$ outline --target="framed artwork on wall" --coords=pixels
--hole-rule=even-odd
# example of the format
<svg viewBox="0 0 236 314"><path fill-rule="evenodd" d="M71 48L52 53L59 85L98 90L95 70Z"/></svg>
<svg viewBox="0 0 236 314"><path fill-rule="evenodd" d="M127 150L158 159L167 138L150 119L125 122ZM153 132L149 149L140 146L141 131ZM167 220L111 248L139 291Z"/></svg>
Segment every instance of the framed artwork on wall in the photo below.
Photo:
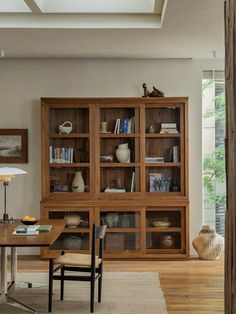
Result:
<svg viewBox="0 0 236 314"><path fill-rule="evenodd" d="M26 129L0 129L0 163L28 163L28 130Z"/></svg>

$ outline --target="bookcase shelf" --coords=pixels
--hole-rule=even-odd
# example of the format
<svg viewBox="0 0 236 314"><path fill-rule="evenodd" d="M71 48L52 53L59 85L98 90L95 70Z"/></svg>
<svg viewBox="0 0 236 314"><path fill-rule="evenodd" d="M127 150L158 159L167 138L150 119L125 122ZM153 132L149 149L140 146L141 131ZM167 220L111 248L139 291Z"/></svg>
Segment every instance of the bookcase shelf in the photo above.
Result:
<svg viewBox="0 0 236 314"><path fill-rule="evenodd" d="M181 163L176 163L172 162L166 163L153 163L151 162L147 163L146 161L145 166L148 167L181 167Z"/></svg>
<svg viewBox="0 0 236 314"><path fill-rule="evenodd" d="M66 139L73 138L89 138L89 134L87 133L71 133L69 134L53 134L49 136L49 137L53 139L54 138Z"/></svg>
<svg viewBox="0 0 236 314"><path fill-rule="evenodd" d="M178 133L146 133L145 136L147 138L179 138L180 136L180 134Z"/></svg>
<svg viewBox="0 0 236 314"><path fill-rule="evenodd" d="M140 137L140 134L138 133L122 134L106 133L101 133L100 136L102 138L136 138Z"/></svg>
<svg viewBox="0 0 236 314"><path fill-rule="evenodd" d="M42 249L42 258L57 257L63 249L72 252L91 252L91 227L93 223L108 225L105 243L105 257L111 259L155 259L188 258L189 252L189 239L188 230L189 226L188 173L188 118L187 105L188 99L184 97L167 97L164 98L41 98L41 103L42 183L41 217L52 219L66 219L70 216L80 216L88 225L79 225L74 228L66 228L51 250ZM76 172L81 173L85 186L84 191L75 193L72 187ZM123 158L119 157L117 150L127 146L130 153L130 162L123 162ZM70 121L72 125L72 131L68 134L59 134L59 127L66 121ZM173 125L179 133L159 133L165 126Z"/></svg>
<svg viewBox="0 0 236 314"><path fill-rule="evenodd" d="M50 163L50 167L55 168L70 167L88 167L91 165L88 163Z"/></svg>
<svg viewBox="0 0 236 314"><path fill-rule="evenodd" d="M140 163L136 163L132 162L133 163L112 163L106 162L108 163L100 163L100 167L102 168L107 167L107 168L120 167L139 167L140 165Z"/></svg>

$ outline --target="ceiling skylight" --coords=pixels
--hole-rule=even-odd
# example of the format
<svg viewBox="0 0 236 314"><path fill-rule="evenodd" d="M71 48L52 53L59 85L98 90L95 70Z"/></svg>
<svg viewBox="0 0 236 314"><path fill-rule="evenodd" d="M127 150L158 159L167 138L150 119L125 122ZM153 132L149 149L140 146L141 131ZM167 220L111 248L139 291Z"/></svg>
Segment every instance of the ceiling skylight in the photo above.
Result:
<svg viewBox="0 0 236 314"><path fill-rule="evenodd" d="M162 23L166 5L168 0L0 0L0 27L45 28L160 28Z"/></svg>
<svg viewBox="0 0 236 314"><path fill-rule="evenodd" d="M25 4L24 0L0 0L0 12L5 13L17 13L15 12L23 13L30 12L30 10L26 3Z"/></svg>
<svg viewBox="0 0 236 314"><path fill-rule="evenodd" d="M155 6L155 0L64 0L66 1L60 0L47 0L43 1L35 0L38 5L42 10L42 12L53 13L153 13Z"/></svg>

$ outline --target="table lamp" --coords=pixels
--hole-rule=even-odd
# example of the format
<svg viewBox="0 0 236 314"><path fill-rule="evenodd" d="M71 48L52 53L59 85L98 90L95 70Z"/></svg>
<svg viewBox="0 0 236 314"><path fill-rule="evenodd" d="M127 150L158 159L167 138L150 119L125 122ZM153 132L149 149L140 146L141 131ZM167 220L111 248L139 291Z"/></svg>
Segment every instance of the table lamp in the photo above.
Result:
<svg viewBox="0 0 236 314"><path fill-rule="evenodd" d="M13 221L12 217L10 220L7 211L6 201L7 197L6 189L9 184L14 177L19 174L23 174L27 173L27 172L21 169L17 168L4 167L0 167L0 182L3 182L4 188L4 208L3 219L0 220L1 223L9 223L13 222Z"/></svg>

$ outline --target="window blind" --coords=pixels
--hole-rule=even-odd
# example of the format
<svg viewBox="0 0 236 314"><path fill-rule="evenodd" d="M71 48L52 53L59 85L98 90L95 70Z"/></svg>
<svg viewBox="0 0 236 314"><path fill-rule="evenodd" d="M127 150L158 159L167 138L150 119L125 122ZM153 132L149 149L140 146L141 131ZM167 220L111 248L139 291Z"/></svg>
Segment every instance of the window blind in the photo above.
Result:
<svg viewBox="0 0 236 314"><path fill-rule="evenodd" d="M206 80L225 80L225 75L224 71L220 70L204 70L202 74L202 78Z"/></svg>

